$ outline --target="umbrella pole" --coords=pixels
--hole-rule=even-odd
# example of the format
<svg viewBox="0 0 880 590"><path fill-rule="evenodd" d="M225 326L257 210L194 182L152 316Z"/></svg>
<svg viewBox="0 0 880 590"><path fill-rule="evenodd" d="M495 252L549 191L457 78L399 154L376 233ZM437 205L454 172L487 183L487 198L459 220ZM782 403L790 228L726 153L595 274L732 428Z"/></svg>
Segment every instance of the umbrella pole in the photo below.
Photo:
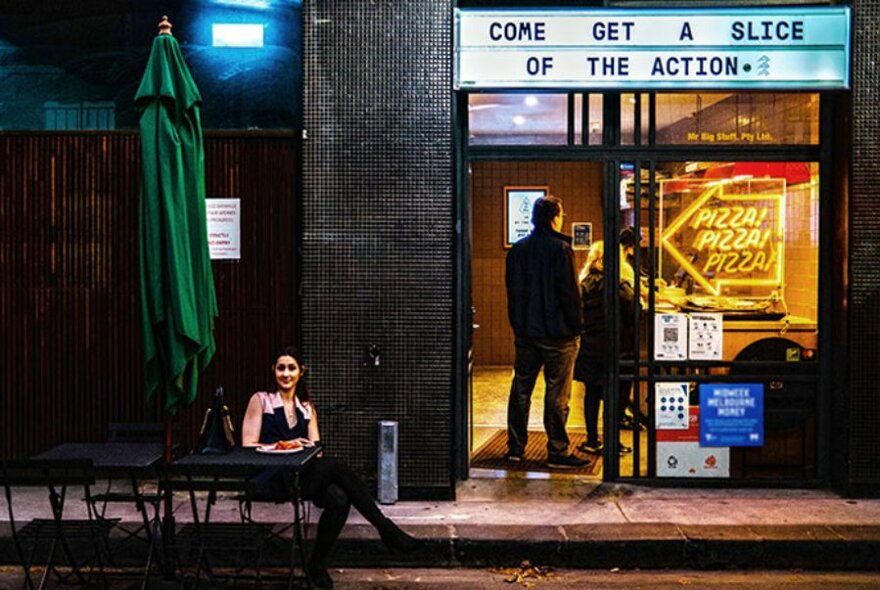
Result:
<svg viewBox="0 0 880 590"><path fill-rule="evenodd" d="M162 495L163 508L162 529L161 537L164 558L161 562L165 579L170 580L174 579L175 566L171 562L171 556L166 549L173 543L175 532L175 522L173 514L173 503L172 492L169 486ZM166 394L164 386L157 396L160 411L162 411L163 419L163 466L171 463L174 443L171 418L164 409L164 405Z"/></svg>

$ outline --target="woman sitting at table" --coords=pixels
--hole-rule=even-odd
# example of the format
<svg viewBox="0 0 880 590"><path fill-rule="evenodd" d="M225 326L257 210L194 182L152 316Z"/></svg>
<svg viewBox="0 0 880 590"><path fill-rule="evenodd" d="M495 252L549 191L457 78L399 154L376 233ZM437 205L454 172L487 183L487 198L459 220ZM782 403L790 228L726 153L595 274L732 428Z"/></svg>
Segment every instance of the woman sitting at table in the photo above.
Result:
<svg viewBox="0 0 880 590"><path fill-rule="evenodd" d="M422 542L407 534L381 512L366 486L344 463L331 458L319 457L308 463L301 476L303 498L311 501L323 510L318 523L315 541L307 568L313 583L320 588L332 588L332 580L327 570L327 559L331 548L343 528L352 505L377 529L383 542L391 549L408 553L417 548ZM279 441L296 441L305 446L321 444L316 411L310 400L307 385L303 379L306 369L299 350L288 346L276 355L273 367L277 388L276 392L256 392L250 399L242 425L242 443L246 448L273 444ZM259 492L283 499L283 479L276 473Z"/></svg>

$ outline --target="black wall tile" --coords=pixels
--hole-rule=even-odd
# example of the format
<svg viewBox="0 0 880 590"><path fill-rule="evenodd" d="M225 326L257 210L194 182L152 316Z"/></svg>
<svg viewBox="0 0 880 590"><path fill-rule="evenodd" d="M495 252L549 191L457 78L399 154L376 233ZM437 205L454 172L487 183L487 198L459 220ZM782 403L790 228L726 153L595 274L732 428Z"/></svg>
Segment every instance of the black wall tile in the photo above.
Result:
<svg viewBox="0 0 880 590"><path fill-rule="evenodd" d="M310 383L321 420L322 435L334 455L342 457L367 477L376 477L378 420L388 419L400 422L399 486L417 488L451 487L453 318L452 35L452 7L449 1L357 2L305 1L305 48L304 163L302 321L304 352L312 367ZM380 352L380 365L363 367L364 351L375 344Z"/></svg>

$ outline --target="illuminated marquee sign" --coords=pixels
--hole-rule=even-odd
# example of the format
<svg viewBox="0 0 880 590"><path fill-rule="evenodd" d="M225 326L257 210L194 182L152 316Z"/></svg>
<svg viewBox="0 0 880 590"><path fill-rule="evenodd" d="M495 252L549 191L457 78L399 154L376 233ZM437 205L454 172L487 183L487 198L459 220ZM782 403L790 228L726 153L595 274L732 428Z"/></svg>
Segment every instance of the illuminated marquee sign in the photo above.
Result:
<svg viewBox="0 0 880 590"><path fill-rule="evenodd" d="M719 296L726 286L766 286L772 289L782 285L783 270L785 182L780 180L761 180L762 192L752 193L748 190L752 181L689 181L690 189L700 191L697 197L679 213L661 233L661 247L709 294ZM661 181L661 193L670 182L682 183L678 181Z"/></svg>
<svg viewBox="0 0 880 590"><path fill-rule="evenodd" d="M777 89L849 88L849 47L851 15L848 7L613 10L483 10L459 9L455 11L455 85L456 89L650 88Z"/></svg>

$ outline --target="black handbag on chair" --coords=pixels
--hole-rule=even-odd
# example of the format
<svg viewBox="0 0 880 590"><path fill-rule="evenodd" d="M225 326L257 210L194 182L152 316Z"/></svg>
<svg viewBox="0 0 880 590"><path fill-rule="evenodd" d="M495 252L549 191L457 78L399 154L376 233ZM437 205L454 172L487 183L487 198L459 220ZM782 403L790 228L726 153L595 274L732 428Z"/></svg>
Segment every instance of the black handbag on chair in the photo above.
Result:
<svg viewBox="0 0 880 590"><path fill-rule="evenodd" d="M229 409L223 402L223 388L218 386L212 406L207 410L199 433L198 454L220 454L228 452L234 448L235 444L234 429L231 421Z"/></svg>

